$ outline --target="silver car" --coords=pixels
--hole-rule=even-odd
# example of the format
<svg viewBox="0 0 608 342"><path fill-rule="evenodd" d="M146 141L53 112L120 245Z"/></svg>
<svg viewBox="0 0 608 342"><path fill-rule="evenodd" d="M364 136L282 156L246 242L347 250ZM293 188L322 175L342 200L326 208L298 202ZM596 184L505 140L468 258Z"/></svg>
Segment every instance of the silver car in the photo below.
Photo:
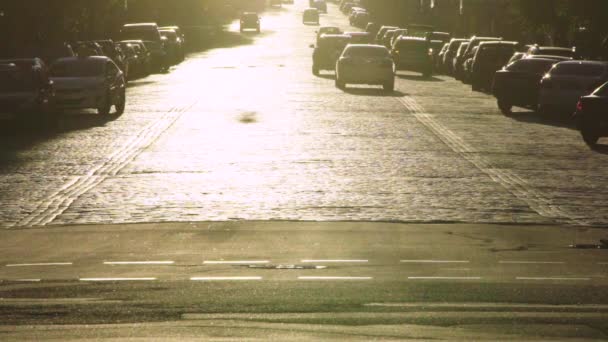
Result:
<svg viewBox="0 0 608 342"><path fill-rule="evenodd" d="M385 91L393 92L395 81L395 67L393 61L387 48L380 45L350 44L345 49L336 64L336 76L335 85L340 89L344 89L347 84L359 84L382 85Z"/></svg>

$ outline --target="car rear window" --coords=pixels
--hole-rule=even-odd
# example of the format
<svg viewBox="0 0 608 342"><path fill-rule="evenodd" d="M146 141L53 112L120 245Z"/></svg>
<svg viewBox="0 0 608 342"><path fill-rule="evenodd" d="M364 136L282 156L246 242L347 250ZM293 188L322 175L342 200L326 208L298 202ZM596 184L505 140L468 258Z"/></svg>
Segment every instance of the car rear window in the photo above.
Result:
<svg viewBox="0 0 608 342"><path fill-rule="evenodd" d="M319 47L323 49L336 49L343 50L345 46L349 43L349 38L333 38L327 39L327 38L319 41Z"/></svg>
<svg viewBox="0 0 608 342"><path fill-rule="evenodd" d="M104 71L104 64L99 62L94 62L87 60L71 60L67 61L59 61L55 63L51 66L51 77L97 77L103 75Z"/></svg>
<svg viewBox="0 0 608 342"><path fill-rule="evenodd" d="M11 67L7 66L5 69L3 66L0 71L0 92L25 91L33 90L35 87L35 76L30 67L26 68L15 67Z"/></svg>
<svg viewBox="0 0 608 342"><path fill-rule="evenodd" d="M344 55L346 57L373 57L380 58L389 57L388 51L386 48L369 46L351 46L346 48Z"/></svg>
<svg viewBox="0 0 608 342"><path fill-rule="evenodd" d="M414 40L399 40L396 45L396 49L401 52L401 51L416 52L420 52L427 53L429 48L428 42L424 41Z"/></svg>
<svg viewBox="0 0 608 342"><path fill-rule="evenodd" d="M557 61L543 60L527 59L525 60L519 60L514 62L507 66L507 70L515 72L530 73L546 73Z"/></svg>
<svg viewBox="0 0 608 342"><path fill-rule="evenodd" d="M606 69L605 65L593 64L585 64L561 63L556 65L551 71L551 74L556 75L565 75L588 76L599 76L605 73Z"/></svg>

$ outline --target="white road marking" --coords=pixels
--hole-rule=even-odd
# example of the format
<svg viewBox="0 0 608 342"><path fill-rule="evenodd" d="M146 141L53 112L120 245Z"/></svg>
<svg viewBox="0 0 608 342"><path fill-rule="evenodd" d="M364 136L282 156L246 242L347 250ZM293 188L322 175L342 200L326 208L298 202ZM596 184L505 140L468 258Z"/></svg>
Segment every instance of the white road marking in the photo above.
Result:
<svg viewBox="0 0 608 342"><path fill-rule="evenodd" d="M471 261L465 260L400 260L401 263L468 263Z"/></svg>
<svg viewBox="0 0 608 342"><path fill-rule="evenodd" d="M301 280L370 280L374 278L372 277L363 277L335 276L299 276L298 279Z"/></svg>
<svg viewBox="0 0 608 342"><path fill-rule="evenodd" d="M499 261L500 264L565 264L565 262L559 261Z"/></svg>
<svg viewBox="0 0 608 342"><path fill-rule="evenodd" d="M103 264L108 265L169 265L174 264L174 261L105 261L107 262L103 262Z"/></svg>
<svg viewBox="0 0 608 342"><path fill-rule="evenodd" d="M360 259L309 259L305 259L300 261L303 263L366 263L370 262L368 260Z"/></svg>
<svg viewBox="0 0 608 342"><path fill-rule="evenodd" d="M157 278L151 277L143 277L139 278L79 278L79 281L90 282L101 282L120 281L152 281L157 280Z"/></svg>
<svg viewBox="0 0 608 342"><path fill-rule="evenodd" d="M208 261L203 261L203 264L266 264L270 262L271 261L265 260L251 260L231 261L225 261L219 260L215 261L211 260L206 260Z"/></svg>
<svg viewBox="0 0 608 342"><path fill-rule="evenodd" d="M516 277L517 280L536 280L540 281L544 280L555 281L587 281L591 280L591 278L585 277Z"/></svg>
<svg viewBox="0 0 608 342"><path fill-rule="evenodd" d="M407 278L407 279L412 280L480 280L483 278L477 276L471 277L467 277L447 276L412 276Z"/></svg>
<svg viewBox="0 0 608 342"><path fill-rule="evenodd" d="M235 276L233 277L191 277L190 280L193 281L242 281L257 280L261 280L264 278L257 276Z"/></svg>
<svg viewBox="0 0 608 342"><path fill-rule="evenodd" d="M73 265L73 263L71 262L52 262L50 263L33 263L13 264L7 264L6 267L21 267L40 266L66 266Z"/></svg>

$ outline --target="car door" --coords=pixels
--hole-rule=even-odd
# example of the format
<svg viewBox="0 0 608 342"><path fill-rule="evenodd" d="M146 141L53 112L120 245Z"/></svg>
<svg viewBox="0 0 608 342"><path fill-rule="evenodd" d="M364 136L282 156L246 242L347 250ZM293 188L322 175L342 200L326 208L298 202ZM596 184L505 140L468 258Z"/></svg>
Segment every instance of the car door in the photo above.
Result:
<svg viewBox="0 0 608 342"><path fill-rule="evenodd" d="M122 73L115 63L109 60L106 64L106 68L105 72L106 78L107 83L109 86L110 93L113 101L116 101L121 93L124 87L124 81L122 75Z"/></svg>

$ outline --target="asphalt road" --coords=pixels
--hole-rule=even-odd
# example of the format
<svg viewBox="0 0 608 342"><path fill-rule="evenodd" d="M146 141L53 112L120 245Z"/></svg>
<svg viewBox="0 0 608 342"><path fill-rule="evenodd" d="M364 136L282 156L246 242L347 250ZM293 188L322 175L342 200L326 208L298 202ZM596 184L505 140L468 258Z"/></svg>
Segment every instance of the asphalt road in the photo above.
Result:
<svg viewBox="0 0 608 342"><path fill-rule="evenodd" d="M300 15L306 1L296 1L295 5L267 11L262 17L262 34L239 33L237 24L229 26L224 46L190 55L185 62L166 73L133 82L128 89L128 107L123 116L105 119L88 112L66 113L57 132L46 134L4 127L0 139L0 228L0 275L0 334L2 340L79 339L185 340L190 339L416 339L606 339L608 335L608 256L605 249L574 249L570 245L594 245L606 237L608 158L603 148L591 152L567 120L539 118L525 110L507 118L500 114L491 95L477 93L444 75L425 80L411 73L398 73L395 93L387 95L380 88L350 87L345 92L335 88L331 73L316 77L311 74L311 58L316 26L302 26ZM320 23L348 28L347 19L332 5Z"/></svg>

